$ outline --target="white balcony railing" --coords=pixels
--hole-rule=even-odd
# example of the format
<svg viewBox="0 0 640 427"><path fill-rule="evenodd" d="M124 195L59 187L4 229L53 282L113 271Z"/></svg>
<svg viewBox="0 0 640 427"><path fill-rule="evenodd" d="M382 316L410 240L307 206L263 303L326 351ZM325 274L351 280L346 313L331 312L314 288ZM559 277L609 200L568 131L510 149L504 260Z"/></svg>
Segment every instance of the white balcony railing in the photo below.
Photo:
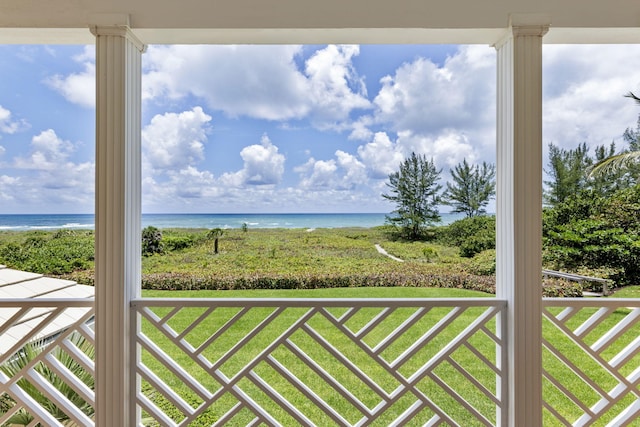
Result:
<svg viewBox="0 0 640 427"><path fill-rule="evenodd" d="M422 425L494 425L504 410L504 388L497 385L506 381L502 333L496 325L504 324L505 301L492 299L436 300L351 300L290 299L274 300L165 300L149 299L134 302L133 309L143 321L134 343L141 348L141 358L132 362L143 383L135 401L144 411L143 418L152 418L162 425L369 425L373 420L388 426L415 423Z"/></svg>
<svg viewBox="0 0 640 427"><path fill-rule="evenodd" d="M148 425L423 425L506 425L506 342L505 301L495 299L361 300L281 299L252 300L140 299L131 303L137 331L131 338L137 351L131 353L132 379L138 385L133 409L140 412L142 423ZM544 425L633 425L640 415L640 301L608 299L545 299L543 303ZM80 299L60 300L0 300L0 343L12 340L11 348L0 355L0 426L8 425L20 416L29 418L29 425L93 425L94 396L89 377L93 377L93 301ZM52 324L70 315L75 319L66 330L51 334ZM26 348L34 351L19 364ZM12 332L30 330L16 338Z"/></svg>
<svg viewBox="0 0 640 427"><path fill-rule="evenodd" d="M59 426L70 423L75 426L92 426L95 401L93 388L94 368L94 332L91 325L94 314L93 301L88 299L0 299L0 343L4 344L0 356L0 425Z"/></svg>
<svg viewBox="0 0 640 427"><path fill-rule="evenodd" d="M625 426L637 422L640 417L640 299L596 299L592 298L564 299L543 299L543 371L544 383L543 394L545 413L550 425L584 426L592 425Z"/></svg>

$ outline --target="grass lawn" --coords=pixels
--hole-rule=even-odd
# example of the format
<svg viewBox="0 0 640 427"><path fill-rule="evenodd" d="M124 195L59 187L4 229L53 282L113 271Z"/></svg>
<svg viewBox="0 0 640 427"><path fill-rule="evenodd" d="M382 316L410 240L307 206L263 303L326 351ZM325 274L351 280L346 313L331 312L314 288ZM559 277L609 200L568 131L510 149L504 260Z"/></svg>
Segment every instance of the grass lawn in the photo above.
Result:
<svg viewBox="0 0 640 427"><path fill-rule="evenodd" d="M640 285L636 286L629 286L622 288L618 289L611 295L608 296L614 298L640 298Z"/></svg>

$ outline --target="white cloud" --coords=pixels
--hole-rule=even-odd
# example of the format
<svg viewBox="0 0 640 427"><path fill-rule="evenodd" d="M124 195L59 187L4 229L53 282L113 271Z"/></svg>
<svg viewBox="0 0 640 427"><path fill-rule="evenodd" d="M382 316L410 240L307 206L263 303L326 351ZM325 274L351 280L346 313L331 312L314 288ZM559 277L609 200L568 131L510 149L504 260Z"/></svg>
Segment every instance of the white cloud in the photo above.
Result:
<svg viewBox="0 0 640 427"><path fill-rule="evenodd" d="M285 156L279 152L278 147L273 144L267 135L263 135L260 144L251 145L243 148L240 153L244 163L243 169L233 173L225 173L220 179L223 184L234 187L241 187L249 185L274 185L280 183L284 172Z"/></svg>
<svg viewBox="0 0 640 427"><path fill-rule="evenodd" d="M82 54L76 55L73 60L83 65L83 71L66 75L56 74L45 79L45 83L50 87L59 93L70 102L88 108L95 108L95 50L94 46L86 46Z"/></svg>
<svg viewBox="0 0 640 427"><path fill-rule="evenodd" d="M220 110L232 117L248 116L254 118L279 121L294 120L310 117L317 127L342 127L353 109L370 107L362 81L356 74L351 61L360 52L357 46L329 46L318 51L307 60L302 71L296 62L302 52L302 46L264 46L242 45L237 46L151 46L144 57L143 98L149 100L165 97L176 100L191 95L203 98L211 109Z"/></svg>
<svg viewBox="0 0 640 427"><path fill-rule="evenodd" d="M31 143L31 154L26 158L16 158L16 167L24 169L47 170L51 170L64 169L69 157L74 150L74 145L69 141L64 140L58 137L53 129L48 129L33 137Z"/></svg>
<svg viewBox="0 0 640 427"><path fill-rule="evenodd" d="M357 152L369 171L369 175L374 179L383 179L387 178L389 174L397 170L399 164L403 161L405 156L391 140L386 132L377 132L374 136L373 141L358 147Z"/></svg>
<svg viewBox="0 0 640 427"><path fill-rule="evenodd" d="M303 117L309 110L306 99L306 79L296 68L294 59L301 51L301 46L275 46L267 48L263 46L150 46L144 57L145 71L143 78L143 98L148 99L164 96L174 99L182 98L190 94L203 98L212 109L221 110L233 117L242 115L270 120L284 120Z"/></svg>
<svg viewBox="0 0 640 427"><path fill-rule="evenodd" d="M299 186L306 189L313 189L330 188L334 186L335 176L337 169L336 161L332 159L327 161L323 160L315 160L314 158L310 158L305 164L293 169L301 175L301 180Z"/></svg>
<svg viewBox="0 0 640 427"><path fill-rule="evenodd" d="M193 109L179 113L168 113L154 116L151 121L142 131L143 156L146 164L153 174L163 170L180 170L204 159L204 144L207 138L207 124L212 118L204 112L201 107L194 107Z"/></svg>
<svg viewBox="0 0 640 427"><path fill-rule="evenodd" d="M352 63L352 57L359 55L359 46L349 45L338 46L330 45L318 51L306 61L306 73L309 78L310 88L310 96L312 103L312 121L316 122L319 127L342 127L341 123L347 120L351 111L357 109L367 109L372 106L367 98L365 82L358 75Z"/></svg>
<svg viewBox="0 0 640 427"><path fill-rule="evenodd" d="M456 54L446 59L442 67L426 58L419 58L412 62L401 65L392 76L386 76L381 80L382 88L374 100L376 106L375 117L376 121L389 124L396 131L410 131L416 134L429 135L437 135L448 129L482 130L488 127L494 127L495 107L495 49L484 46L461 46Z"/></svg>
<svg viewBox="0 0 640 427"><path fill-rule="evenodd" d="M93 209L94 199L94 186L95 168L93 162L77 162L71 159L77 147L72 143L59 137L53 129L48 129L32 137L29 156L23 157L16 157L10 166L20 171L16 176L2 176L1 198L13 200L21 206L31 206L36 209L47 207L49 212L81 211L89 212Z"/></svg>
<svg viewBox="0 0 640 427"><path fill-rule="evenodd" d="M447 169L452 168L465 159L470 163L473 164L480 160L481 154L478 146L473 146L465 135L452 130L443 133L434 138L427 137L420 135L415 135L408 131L399 133L397 144L406 157L412 152L419 154L424 155L429 159L433 159L436 167L446 173Z"/></svg>
<svg viewBox="0 0 640 427"><path fill-rule="evenodd" d="M23 120L19 120L17 121L12 119L12 115L11 111L4 108L0 104L0 133L13 134L28 127L28 124Z"/></svg>
<svg viewBox="0 0 640 427"><path fill-rule="evenodd" d="M621 136L627 127L634 127L640 110L634 102L623 97L628 91L640 92L640 48L636 46L614 45L603 46L599 45L545 45L543 52L544 79L543 138L545 145L551 142L559 146L573 149L584 141L592 148L603 144L607 145L614 139L621 143Z"/></svg>
<svg viewBox="0 0 640 427"><path fill-rule="evenodd" d="M305 163L294 168L294 172L298 173L301 179L298 187L302 189L313 190L352 191L361 186L367 184L367 178L366 167L357 157L342 150L335 151L335 159L323 160L317 160L312 157Z"/></svg>

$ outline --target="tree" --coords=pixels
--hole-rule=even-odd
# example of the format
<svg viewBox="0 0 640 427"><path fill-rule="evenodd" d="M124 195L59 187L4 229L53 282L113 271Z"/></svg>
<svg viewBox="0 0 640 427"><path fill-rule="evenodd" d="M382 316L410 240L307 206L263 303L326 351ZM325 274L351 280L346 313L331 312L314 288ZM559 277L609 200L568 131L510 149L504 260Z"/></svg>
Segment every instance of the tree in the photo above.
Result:
<svg viewBox="0 0 640 427"><path fill-rule="evenodd" d="M545 203L551 206L555 206L563 202L571 195L576 193L586 187L587 181L585 170L592 164L592 160L588 155L588 148L584 142L573 150L567 150L557 147L552 142L549 146L549 168L547 172L552 179L544 182L547 186L544 196Z"/></svg>
<svg viewBox="0 0 640 427"><path fill-rule="evenodd" d="M219 239L224 233L222 229L220 228L213 228L207 233L207 237L210 239L214 239L214 254L218 254L219 252L218 247L219 249Z"/></svg>
<svg viewBox="0 0 640 427"><path fill-rule="evenodd" d="M397 208L386 218L390 223L400 227L404 236L410 240L417 240L422 236L425 225L430 225L441 220L437 207L440 202L439 190L443 187L437 183L441 172L436 169L433 159L429 162L425 156L413 154L399 165L399 171L389 174L387 185L390 189L390 194L382 194L384 198L394 203Z"/></svg>
<svg viewBox="0 0 640 427"><path fill-rule="evenodd" d="M162 253L164 250L164 245L162 242L162 231L152 226L148 226L142 230L142 254L146 256L148 255L152 255L156 253Z"/></svg>
<svg viewBox="0 0 640 427"><path fill-rule="evenodd" d="M495 165L484 162L480 165L470 166L464 158L462 163L457 165L451 172L453 183L447 183L447 189L443 197L444 204L454 207L453 212L465 213L466 217L470 217L479 216L486 213L486 207L491 198L495 195Z"/></svg>
<svg viewBox="0 0 640 427"><path fill-rule="evenodd" d="M596 176L600 174L618 171L618 170L628 168L640 161L640 124L635 132L629 129L626 130L624 136L625 140L629 143L630 149L614 155L609 156L595 164L590 172L590 176ZM636 101L636 103L640 104L640 98L631 92L624 96L626 96Z"/></svg>

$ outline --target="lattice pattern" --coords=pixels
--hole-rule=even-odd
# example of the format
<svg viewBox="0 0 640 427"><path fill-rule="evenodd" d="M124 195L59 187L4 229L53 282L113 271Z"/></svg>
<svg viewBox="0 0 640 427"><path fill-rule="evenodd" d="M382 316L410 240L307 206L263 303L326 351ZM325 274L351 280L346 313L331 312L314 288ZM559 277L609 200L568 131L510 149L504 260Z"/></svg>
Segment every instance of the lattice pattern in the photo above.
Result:
<svg viewBox="0 0 640 427"><path fill-rule="evenodd" d="M574 426L599 425L617 426L637 425L640 413L640 300L616 300L586 299L574 300L550 299L544 301L543 358L545 424Z"/></svg>
<svg viewBox="0 0 640 427"><path fill-rule="evenodd" d="M10 348L0 353L0 426L12 425L47 426L68 425L93 426L94 401L93 380L95 376L93 356L94 333L89 324L93 318L93 300L55 300L31 299L27 300L0 300L0 342L9 343Z"/></svg>
<svg viewBox="0 0 640 427"><path fill-rule="evenodd" d="M144 424L181 425L492 425L500 423L504 414L505 367L504 332L497 325L504 325L504 302L495 300L287 300L136 300L132 308L140 320L140 330L134 339L139 351L134 356L137 376L141 386L136 398Z"/></svg>

